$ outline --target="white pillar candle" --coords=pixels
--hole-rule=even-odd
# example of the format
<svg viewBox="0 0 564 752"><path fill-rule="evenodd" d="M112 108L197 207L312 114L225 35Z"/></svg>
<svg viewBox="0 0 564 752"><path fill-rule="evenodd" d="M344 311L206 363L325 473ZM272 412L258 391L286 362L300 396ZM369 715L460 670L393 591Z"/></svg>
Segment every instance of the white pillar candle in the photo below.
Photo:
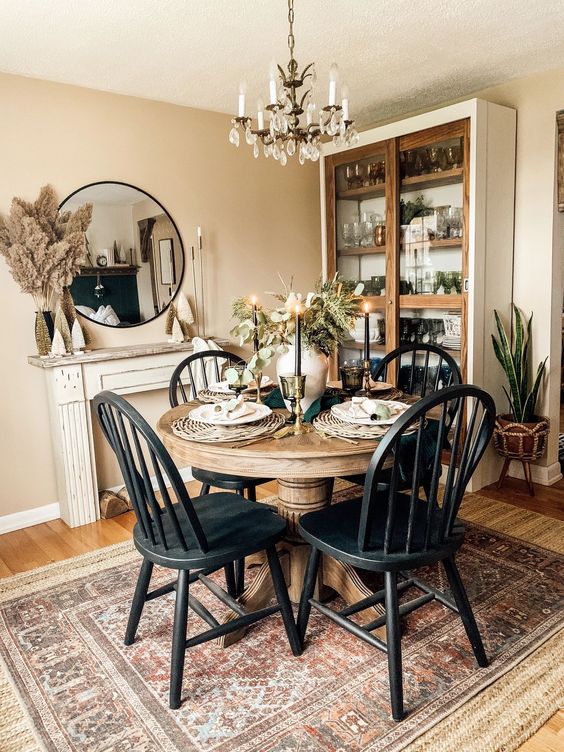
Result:
<svg viewBox="0 0 564 752"><path fill-rule="evenodd" d="M277 83L278 71L276 61L273 59L270 64L269 75L269 90L270 104L277 104Z"/></svg>
<svg viewBox="0 0 564 752"><path fill-rule="evenodd" d="M306 112L306 123L309 127L313 122L313 116L315 108L315 104L311 102L307 105Z"/></svg>
<svg viewBox="0 0 564 752"><path fill-rule="evenodd" d="M342 103L342 111L344 120L349 120L349 90L347 85L343 84L341 89Z"/></svg>
<svg viewBox="0 0 564 752"><path fill-rule="evenodd" d="M241 81L239 85L238 110L238 117L245 117L245 97L247 86L245 81Z"/></svg>
<svg viewBox="0 0 564 752"><path fill-rule="evenodd" d="M330 68L329 75L329 106L335 106L336 102L337 83L338 77L338 69L337 64L333 63Z"/></svg>
<svg viewBox="0 0 564 752"><path fill-rule="evenodd" d="M262 99L263 98L259 98L257 102L257 110L258 130L264 130L264 103Z"/></svg>

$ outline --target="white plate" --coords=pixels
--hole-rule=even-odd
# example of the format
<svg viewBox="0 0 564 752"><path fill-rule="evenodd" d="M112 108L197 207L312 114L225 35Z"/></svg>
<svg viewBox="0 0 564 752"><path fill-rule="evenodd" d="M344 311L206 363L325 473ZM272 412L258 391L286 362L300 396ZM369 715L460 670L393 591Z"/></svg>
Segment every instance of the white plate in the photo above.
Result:
<svg viewBox="0 0 564 752"><path fill-rule="evenodd" d="M390 408L395 408L399 411L388 419L382 420L372 420L367 414L366 418L360 418L350 415L349 411L351 403L350 401L342 404L338 404L331 407L331 412L338 418L347 422L360 425L372 425L377 426L393 424L410 406L403 403L389 400L374 400L385 405Z"/></svg>
<svg viewBox="0 0 564 752"><path fill-rule="evenodd" d="M198 422L202 422L217 425L237 425L255 422L271 414L271 410L267 405L245 402L245 412L234 419L227 418L221 413L214 411L215 404L206 404L192 410L189 415L190 418Z"/></svg>
<svg viewBox="0 0 564 752"><path fill-rule="evenodd" d="M231 389L227 381L221 381L209 385L208 390L215 392L224 392L230 394L235 394L234 390ZM261 389L272 384L272 380L267 376L263 376L261 382ZM250 385L245 388L247 389L256 389L255 383L254 379Z"/></svg>
<svg viewBox="0 0 564 752"><path fill-rule="evenodd" d="M392 390L394 388L393 384L377 381L379 382L375 382L371 381L370 384L370 388L372 392L383 392Z"/></svg>

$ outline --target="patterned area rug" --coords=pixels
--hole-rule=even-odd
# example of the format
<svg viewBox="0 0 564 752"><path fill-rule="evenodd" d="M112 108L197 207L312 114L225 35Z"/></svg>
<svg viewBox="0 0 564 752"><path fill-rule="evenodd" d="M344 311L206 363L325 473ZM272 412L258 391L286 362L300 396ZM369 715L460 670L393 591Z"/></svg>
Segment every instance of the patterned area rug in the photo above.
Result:
<svg viewBox="0 0 564 752"><path fill-rule="evenodd" d="M563 555L535 543L558 548L551 540L562 541L562 523L474 496L464 503L501 530L522 525L529 533L527 541L471 522L459 562L492 665L478 669L458 618L435 602L407 617L403 639L405 698L409 716L399 725L390 720L386 656L313 613L305 652L300 658L292 658L279 617L271 617L251 629L243 641L223 651L211 643L189 650L184 682L184 703L179 711L169 711L167 703L173 594L149 603L143 615L136 644L126 648L122 641L139 559L128 543L0 581L0 650L6 674L0 679L0 749L4 752L44 749L53 752L153 751L182 752L335 752L417 750L512 750L554 712L562 699L562 642L556 634L563 620ZM441 588L447 588L437 568L429 568L424 575ZM196 584L197 595L217 612L215 604ZM192 616L190 632L201 631L202 623ZM32 723L35 737L30 734L21 709ZM161 569L156 578L164 583L170 578ZM339 501L351 494L351 489L339 492Z"/></svg>

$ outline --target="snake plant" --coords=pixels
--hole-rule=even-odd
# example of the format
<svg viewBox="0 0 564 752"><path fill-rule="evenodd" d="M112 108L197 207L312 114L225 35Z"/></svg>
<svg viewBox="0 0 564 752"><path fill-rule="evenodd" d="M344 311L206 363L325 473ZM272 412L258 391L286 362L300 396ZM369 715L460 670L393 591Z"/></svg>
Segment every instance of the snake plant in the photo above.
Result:
<svg viewBox="0 0 564 752"><path fill-rule="evenodd" d="M495 354L504 371L508 381L509 391L504 386L504 391L508 399L512 417L514 421L522 423L535 422L535 408L547 358L538 365L532 388L529 388L531 327L533 314L526 320L523 314L517 306L512 304L513 324L511 337L508 336L498 311L494 310L495 318L499 340L492 334L492 342Z"/></svg>

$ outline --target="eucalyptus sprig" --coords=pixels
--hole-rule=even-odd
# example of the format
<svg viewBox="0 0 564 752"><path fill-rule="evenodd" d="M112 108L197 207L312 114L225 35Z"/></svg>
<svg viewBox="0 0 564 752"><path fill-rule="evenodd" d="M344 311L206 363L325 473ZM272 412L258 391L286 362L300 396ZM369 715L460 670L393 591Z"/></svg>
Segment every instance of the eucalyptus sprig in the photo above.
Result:
<svg viewBox="0 0 564 752"><path fill-rule="evenodd" d="M239 297L233 301L232 310L234 318L238 319L238 323L232 328L230 334L239 338L239 345L258 343L258 350L253 355L247 364L247 368L255 375L259 373L270 364L275 355L287 352L287 341L279 327L272 319L270 312L264 309L261 305L257 305L257 320L256 327L253 318L253 308L249 297Z"/></svg>

